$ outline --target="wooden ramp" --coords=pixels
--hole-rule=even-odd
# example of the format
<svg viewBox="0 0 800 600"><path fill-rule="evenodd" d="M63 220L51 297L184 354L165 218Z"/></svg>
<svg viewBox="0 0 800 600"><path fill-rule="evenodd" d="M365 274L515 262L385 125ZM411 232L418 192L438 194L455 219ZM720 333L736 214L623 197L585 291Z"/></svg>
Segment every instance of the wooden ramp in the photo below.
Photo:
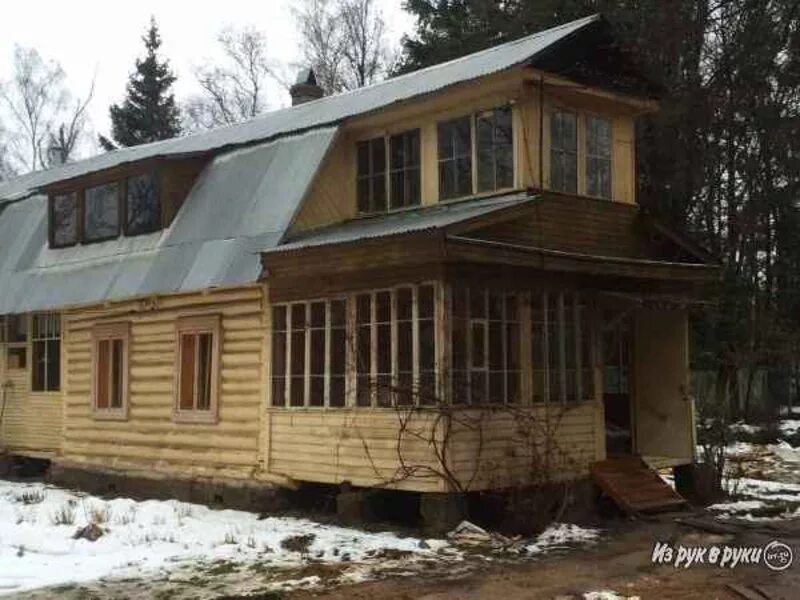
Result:
<svg viewBox="0 0 800 600"><path fill-rule="evenodd" d="M687 501L676 492L651 468L640 457L632 456L608 459L594 463L590 469L594 481L622 510L629 514L675 510L684 507Z"/></svg>

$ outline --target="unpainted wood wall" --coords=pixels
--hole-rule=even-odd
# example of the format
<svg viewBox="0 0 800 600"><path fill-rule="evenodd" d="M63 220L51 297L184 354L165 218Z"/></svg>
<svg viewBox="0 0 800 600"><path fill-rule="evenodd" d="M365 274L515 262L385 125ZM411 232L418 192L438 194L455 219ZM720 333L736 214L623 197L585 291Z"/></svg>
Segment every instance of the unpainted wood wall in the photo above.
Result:
<svg viewBox="0 0 800 600"><path fill-rule="evenodd" d="M515 70L454 87L425 98L380 111L376 114L354 119L343 128L314 182L310 191L293 224L292 231L306 231L356 217L356 145L358 141L418 128L421 133L421 199L423 206L438 203L437 123L511 103L515 136L515 188L549 188L550 114L557 109L573 110L583 115L594 114L606 117L612 122L612 200L630 205L636 202L636 193L634 112L621 100L570 92L547 82L541 92L522 70ZM579 169L584 158L585 136L583 120L579 119L578 136L579 174L579 193L583 190L585 174ZM544 110L541 114L542 97Z"/></svg>
<svg viewBox="0 0 800 600"><path fill-rule="evenodd" d="M61 460L80 465L183 477L195 476L247 479L257 474L259 460L259 437L264 391L265 310L262 289L258 286L160 298L155 301L132 301L99 308L71 312L65 317L64 430ZM176 337L175 328L178 317L221 314L222 324L219 400L219 421L215 424L178 423L173 420ZM94 418L91 407L91 332L94 324L130 322L129 418L124 421L101 420Z"/></svg>

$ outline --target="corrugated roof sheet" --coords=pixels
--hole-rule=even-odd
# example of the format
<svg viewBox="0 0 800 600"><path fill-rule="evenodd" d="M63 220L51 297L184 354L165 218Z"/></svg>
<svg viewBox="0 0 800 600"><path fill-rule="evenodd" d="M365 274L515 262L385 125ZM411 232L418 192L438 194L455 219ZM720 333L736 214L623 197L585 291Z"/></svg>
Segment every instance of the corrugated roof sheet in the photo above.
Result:
<svg viewBox="0 0 800 600"><path fill-rule="evenodd" d="M169 228L158 233L69 248L49 249L47 237L47 198L36 196L5 205L0 212L0 314L18 313L153 294L199 290L219 286L243 284L257 280L260 274L259 250L278 244L335 136L336 128L327 128L227 153L216 157L203 171Z"/></svg>
<svg viewBox="0 0 800 600"><path fill-rule="evenodd" d="M203 133L114 151L47 171L26 176L0 184L0 199L18 197L39 186L143 159L205 152L270 139L275 137L337 123L344 119L369 112L402 101L439 90L448 86L502 71L527 62L555 44L601 19L600 15L593 15L492 48L366 87L288 108L270 112L248 121Z"/></svg>
<svg viewBox="0 0 800 600"><path fill-rule="evenodd" d="M445 228L472 219L532 201L533 197L524 192L516 192L509 194L486 198L446 203L388 214L354 219L343 223L298 235L278 246L263 249L265 254L271 254L314 247L339 244L363 240Z"/></svg>

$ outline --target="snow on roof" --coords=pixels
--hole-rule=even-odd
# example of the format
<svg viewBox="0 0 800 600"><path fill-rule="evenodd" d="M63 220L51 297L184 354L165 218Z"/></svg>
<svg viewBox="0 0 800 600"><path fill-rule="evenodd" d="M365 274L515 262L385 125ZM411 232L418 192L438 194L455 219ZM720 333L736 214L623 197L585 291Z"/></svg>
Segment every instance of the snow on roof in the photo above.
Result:
<svg viewBox="0 0 800 600"><path fill-rule="evenodd" d="M406 100L440 90L451 85L499 72L526 63L558 42L601 20L600 15L593 15L563 25L529 35L520 39L365 87L287 108L273 111L247 121L198 134L117 150L56 168L0 183L0 200L23 196L41 186L143 159L197 154L272 139L276 137L339 123L344 119L373 111Z"/></svg>

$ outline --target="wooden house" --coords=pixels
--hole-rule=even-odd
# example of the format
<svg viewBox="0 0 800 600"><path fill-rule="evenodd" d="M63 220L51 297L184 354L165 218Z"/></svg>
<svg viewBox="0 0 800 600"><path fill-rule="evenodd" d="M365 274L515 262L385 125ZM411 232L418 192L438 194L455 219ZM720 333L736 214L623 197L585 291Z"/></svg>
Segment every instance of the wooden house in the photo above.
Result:
<svg viewBox="0 0 800 600"><path fill-rule="evenodd" d="M57 473L184 482L215 482L256 489L307 482L439 492L493 489L585 475L608 456L637 455L661 465L691 464L694 453L694 414L688 379L687 306L702 299L718 268L708 254L636 205L635 121L658 108L655 89L615 44L602 17L593 16L462 58L354 91L305 102L220 130L117 151L0 184L0 445L8 453L49 457ZM316 92L312 72L294 88L299 101Z"/></svg>

